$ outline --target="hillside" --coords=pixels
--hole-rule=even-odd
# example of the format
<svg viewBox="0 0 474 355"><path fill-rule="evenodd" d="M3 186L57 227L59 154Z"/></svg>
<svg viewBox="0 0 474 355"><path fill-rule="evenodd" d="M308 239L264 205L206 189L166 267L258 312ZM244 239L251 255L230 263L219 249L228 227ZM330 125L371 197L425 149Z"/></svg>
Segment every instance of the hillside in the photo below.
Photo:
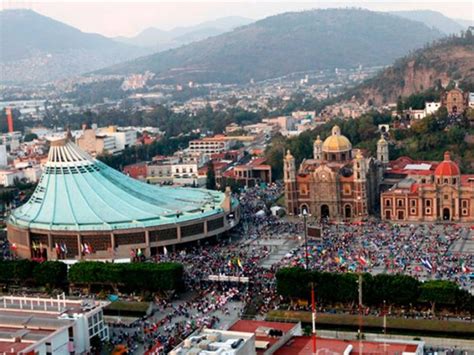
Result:
<svg viewBox="0 0 474 355"><path fill-rule="evenodd" d="M356 9L330 9L288 13L272 16L224 34L178 48L138 59L102 70L101 73L134 73L148 70L158 74L158 78L165 82L186 82L190 80L203 82L246 83L252 78L257 81L280 76L295 72L347 67L385 65L408 52L442 36L440 32L421 23L388 14Z"/></svg>
<svg viewBox="0 0 474 355"><path fill-rule="evenodd" d="M30 10L2 10L0 14L1 31L0 54L1 82L39 81L37 82L53 80L90 71L114 64L147 53L145 50L119 43L98 34L85 33L75 28L37 13Z"/></svg>
<svg viewBox="0 0 474 355"><path fill-rule="evenodd" d="M471 36L463 38L456 37L441 41L431 46L416 51L412 54L396 61L394 65L385 69L375 76L349 91L345 96L346 99L354 97L359 101L365 102L372 100L374 104L378 105L397 101L398 96L406 97L415 93L422 92L430 88L441 86L446 87L453 79L467 83L474 83L474 38Z"/></svg>
<svg viewBox="0 0 474 355"><path fill-rule="evenodd" d="M421 22L431 28L435 28L445 34L459 34L462 30L466 30L468 26L463 26L455 20L448 17L438 12L429 10L415 10L411 11L401 11L389 12L395 15L408 19Z"/></svg>

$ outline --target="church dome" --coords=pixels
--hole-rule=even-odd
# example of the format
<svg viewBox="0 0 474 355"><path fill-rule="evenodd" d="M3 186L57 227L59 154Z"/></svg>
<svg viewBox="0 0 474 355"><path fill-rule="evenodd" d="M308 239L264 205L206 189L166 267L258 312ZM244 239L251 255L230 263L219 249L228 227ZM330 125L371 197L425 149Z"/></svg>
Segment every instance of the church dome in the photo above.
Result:
<svg viewBox="0 0 474 355"><path fill-rule="evenodd" d="M455 162L451 161L450 154L449 152L445 152L444 157L444 161L440 163L437 167L435 171L435 176L445 176L447 177L452 176L456 176L460 175L460 170L458 166Z"/></svg>
<svg viewBox="0 0 474 355"><path fill-rule="evenodd" d="M353 148L352 147L351 142L343 135L342 135L339 127L337 125L333 127L331 136L325 139L322 149L323 149L323 152L328 152L333 153L349 151Z"/></svg>

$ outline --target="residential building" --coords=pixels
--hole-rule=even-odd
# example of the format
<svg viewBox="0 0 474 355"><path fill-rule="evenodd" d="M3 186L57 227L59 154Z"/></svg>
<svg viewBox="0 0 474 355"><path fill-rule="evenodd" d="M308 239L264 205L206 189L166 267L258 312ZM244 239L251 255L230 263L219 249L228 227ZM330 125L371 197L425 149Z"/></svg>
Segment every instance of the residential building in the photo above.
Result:
<svg viewBox="0 0 474 355"><path fill-rule="evenodd" d="M84 128L81 136L76 139L76 142L80 148L93 155L98 155L106 153L111 154L115 154L127 148L136 144L137 140L137 133L135 130L127 129L119 130L117 126L108 126L110 127L100 129L92 128Z"/></svg>
<svg viewBox="0 0 474 355"><path fill-rule="evenodd" d="M187 150L190 152L194 152L206 154L213 154L223 152L228 150L232 147L233 143L231 139L229 139L225 136L221 135L218 135L213 137L206 137L201 139L193 140L189 142L189 146Z"/></svg>
<svg viewBox="0 0 474 355"><path fill-rule="evenodd" d="M1 186L7 187L14 186L16 180L20 180L24 178L24 174L21 170L17 169L0 169L0 186Z"/></svg>

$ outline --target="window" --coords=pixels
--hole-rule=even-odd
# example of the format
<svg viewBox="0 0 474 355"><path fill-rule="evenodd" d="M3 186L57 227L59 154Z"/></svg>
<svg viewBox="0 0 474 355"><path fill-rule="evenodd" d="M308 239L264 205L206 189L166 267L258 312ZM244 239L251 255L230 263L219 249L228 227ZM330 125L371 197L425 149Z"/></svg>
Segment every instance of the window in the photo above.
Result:
<svg viewBox="0 0 474 355"><path fill-rule="evenodd" d="M462 214L463 216L467 216L468 214L468 209L462 209Z"/></svg>
<svg viewBox="0 0 474 355"><path fill-rule="evenodd" d="M398 207L403 207L403 200L399 199L398 201L397 199L397 203Z"/></svg>
<svg viewBox="0 0 474 355"><path fill-rule="evenodd" d="M425 214L427 214L427 215L431 214L431 208L426 208L425 210Z"/></svg>
<svg viewBox="0 0 474 355"><path fill-rule="evenodd" d="M448 179L446 178L444 178L443 182L444 184L448 184Z"/></svg>
<svg viewBox="0 0 474 355"><path fill-rule="evenodd" d="M416 209L411 208L413 209L411 209L411 214L414 214L412 215L416 214Z"/></svg>
<svg viewBox="0 0 474 355"><path fill-rule="evenodd" d="M431 200L426 200L425 203L425 207L431 207Z"/></svg>
<svg viewBox="0 0 474 355"><path fill-rule="evenodd" d="M345 184L344 187L343 191L344 195L350 195L351 193L351 189L350 185Z"/></svg>
<svg viewBox="0 0 474 355"><path fill-rule="evenodd" d="M388 207L392 206L391 205L391 200L387 199L385 201L385 205Z"/></svg>
<svg viewBox="0 0 474 355"><path fill-rule="evenodd" d="M416 200L412 200L414 199L410 200L410 203L411 207L416 207Z"/></svg>
<svg viewBox="0 0 474 355"><path fill-rule="evenodd" d="M426 179L424 177L421 181L423 184L426 183Z"/></svg>
<svg viewBox="0 0 474 355"><path fill-rule="evenodd" d="M457 179L455 178L453 178L453 185L455 185L457 181Z"/></svg>
<svg viewBox="0 0 474 355"><path fill-rule="evenodd" d="M467 200L463 200L462 202L462 206L463 208L467 208L468 206L468 201Z"/></svg>

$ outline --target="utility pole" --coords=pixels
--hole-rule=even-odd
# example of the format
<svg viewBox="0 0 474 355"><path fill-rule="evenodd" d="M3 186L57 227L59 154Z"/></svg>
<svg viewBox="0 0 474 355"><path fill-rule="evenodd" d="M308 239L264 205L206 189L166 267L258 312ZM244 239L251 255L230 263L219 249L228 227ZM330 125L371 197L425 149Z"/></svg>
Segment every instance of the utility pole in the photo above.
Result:
<svg viewBox="0 0 474 355"><path fill-rule="evenodd" d="M316 354L316 314L315 295L314 284L315 283L311 282L311 290L312 310L312 346L313 354Z"/></svg>
<svg viewBox="0 0 474 355"><path fill-rule="evenodd" d="M359 345L359 353L363 353L361 351L361 345L363 333L362 332L362 317L363 301L362 294L363 296L362 285L362 273L360 272L358 276L358 299L359 307L358 305L359 311L359 327L358 331Z"/></svg>

